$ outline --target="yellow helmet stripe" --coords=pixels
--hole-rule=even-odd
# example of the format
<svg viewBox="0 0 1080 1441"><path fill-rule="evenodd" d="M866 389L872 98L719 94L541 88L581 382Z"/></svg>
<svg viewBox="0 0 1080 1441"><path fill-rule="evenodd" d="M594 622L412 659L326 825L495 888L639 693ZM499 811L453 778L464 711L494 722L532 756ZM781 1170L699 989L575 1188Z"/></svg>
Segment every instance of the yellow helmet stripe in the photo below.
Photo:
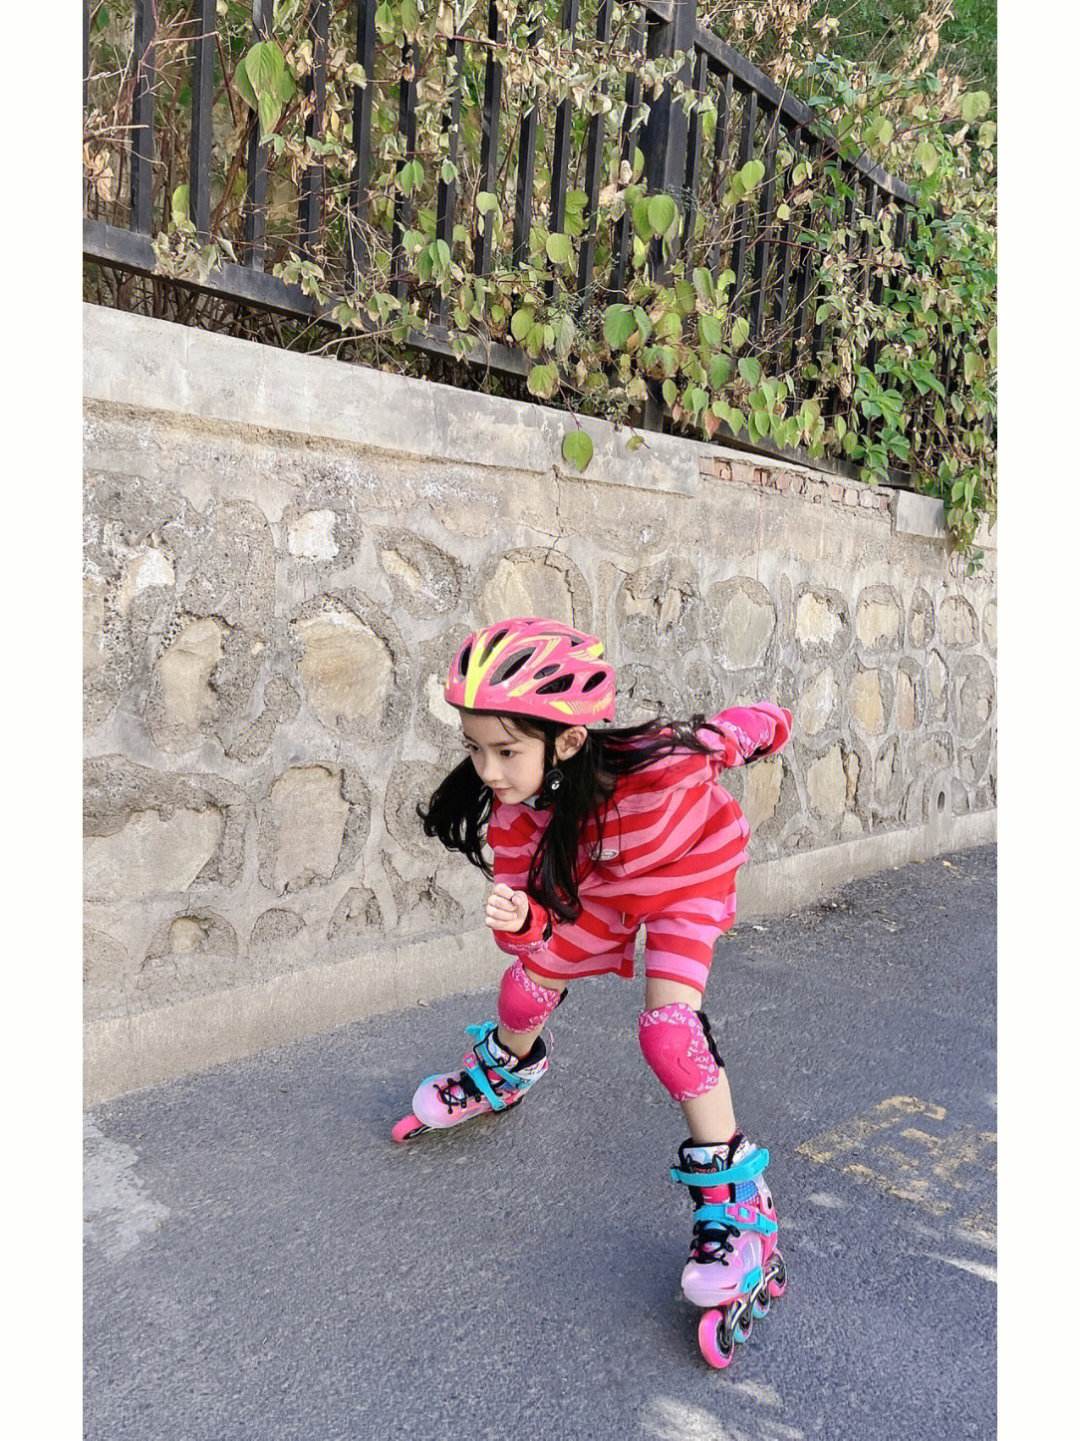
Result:
<svg viewBox="0 0 1080 1441"><path fill-rule="evenodd" d="M472 708L478 690L483 681L494 666L501 654L514 638L512 634L508 634L503 640L496 645L483 661L480 660L480 654L484 647L479 636L470 657L465 686L465 707Z"/></svg>

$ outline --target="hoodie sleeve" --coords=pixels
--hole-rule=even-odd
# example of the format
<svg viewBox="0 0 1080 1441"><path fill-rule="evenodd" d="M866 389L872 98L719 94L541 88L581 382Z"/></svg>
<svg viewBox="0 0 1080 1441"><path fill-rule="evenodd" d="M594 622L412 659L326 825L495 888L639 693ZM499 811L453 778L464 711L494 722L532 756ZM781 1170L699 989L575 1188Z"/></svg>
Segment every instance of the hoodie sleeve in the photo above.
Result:
<svg viewBox="0 0 1080 1441"><path fill-rule="evenodd" d="M763 701L747 707L727 708L710 718L709 729L699 730L698 735L703 742L722 756L722 764L729 769L778 752L789 739L792 723L792 713L785 708Z"/></svg>
<svg viewBox="0 0 1080 1441"><path fill-rule="evenodd" d="M496 811L488 825L487 842L493 853L493 875L495 884L506 884L516 891L526 892L530 862L538 841L538 828L530 812L524 810L508 825ZM493 939L499 948L512 955L525 955L544 946L552 933L550 912L531 896L527 896L530 909L525 928L517 933L492 929Z"/></svg>

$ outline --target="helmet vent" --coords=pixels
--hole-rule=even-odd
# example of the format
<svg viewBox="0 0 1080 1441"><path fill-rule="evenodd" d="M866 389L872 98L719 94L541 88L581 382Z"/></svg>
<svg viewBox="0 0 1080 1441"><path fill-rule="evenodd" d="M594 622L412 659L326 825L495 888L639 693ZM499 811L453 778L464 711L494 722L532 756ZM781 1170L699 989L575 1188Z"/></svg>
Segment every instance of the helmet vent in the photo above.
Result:
<svg viewBox="0 0 1080 1441"><path fill-rule="evenodd" d="M459 667L460 673L463 677L466 675L472 651L472 645L466 646L461 655Z"/></svg>
<svg viewBox="0 0 1080 1441"><path fill-rule="evenodd" d="M521 669L531 657L532 651L518 652L500 666L492 677L492 684L499 684L507 680Z"/></svg>
<svg viewBox="0 0 1080 1441"><path fill-rule="evenodd" d="M561 675L538 687L535 693L541 695L557 694L569 690L573 684L573 677L565 675Z"/></svg>
<svg viewBox="0 0 1080 1441"><path fill-rule="evenodd" d="M541 679L557 673L559 668L558 663L553 663L545 666L536 672L536 678Z"/></svg>
<svg viewBox="0 0 1080 1441"><path fill-rule="evenodd" d="M486 661L490 656L498 644L505 638L508 633L507 629L502 629L491 639L486 647L481 661Z"/></svg>
<svg viewBox="0 0 1080 1441"><path fill-rule="evenodd" d="M594 672L585 682L582 688L583 692L590 692L605 681L606 677L605 672Z"/></svg>

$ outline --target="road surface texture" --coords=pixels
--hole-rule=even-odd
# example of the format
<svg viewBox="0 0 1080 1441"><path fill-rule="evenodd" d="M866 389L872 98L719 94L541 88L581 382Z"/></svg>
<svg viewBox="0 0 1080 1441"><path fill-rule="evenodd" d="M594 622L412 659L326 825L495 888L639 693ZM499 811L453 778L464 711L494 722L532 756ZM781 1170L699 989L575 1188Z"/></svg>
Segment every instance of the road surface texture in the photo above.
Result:
<svg viewBox="0 0 1080 1441"><path fill-rule="evenodd" d="M608 977L579 984L553 1019L553 1071L516 1111L397 1147L388 1138L420 1078L461 1058L464 1025L491 1014L491 996L460 997L369 1020L99 1107L87 1117L86 1427L91 1441L536 1441L804 1441L988 1441L995 1435L995 1056L994 847L934 859L857 882L809 911L736 930L719 944L707 1003L744 1127L768 1148L790 1288L724 1373L711 1370L696 1352L696 1316L677 1291L690 1230L689 1195L666 1178L684 1129L678 1111L646 1068L635 1045L640 985Z"/></svg>

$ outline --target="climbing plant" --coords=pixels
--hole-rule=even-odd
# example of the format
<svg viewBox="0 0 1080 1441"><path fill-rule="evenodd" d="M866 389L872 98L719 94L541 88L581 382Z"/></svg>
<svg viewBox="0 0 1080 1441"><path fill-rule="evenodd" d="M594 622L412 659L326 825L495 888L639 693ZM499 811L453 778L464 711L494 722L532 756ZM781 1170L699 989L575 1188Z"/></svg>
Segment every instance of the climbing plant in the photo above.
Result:
<svg viewBox="0 0 1080 1441"><path fill-rule="evenodd" d="M270 172L265 235L271 269L318 303L318 327L282 326L284 344L331 346L351 358L408 372L423 363L409 342L436 328L462 360L494 340L526 356L525 391L569 412L562 454L568 464L585 470L593 449L579 416L600 416L635 428L629 445L648 443L639 425L644 407L664 407L675 430L707 439L720 435L851 461L870 484L907 470L918 489L944 498L949 529L970 567L979 565L975 531L995 509L995 133L990 96L914 57L906 69L881 70L827 51L828 29L786 31L785 84L813 109L824 144L816 158L796 153L786 132L777 136L771 215L759 201L770 179L760 158L705 169L694 197L649 190L641 137L665 84L708 146L718 127L717 96L692 87L686 55L645 58L633 6L615 6L609 42L591 39L584 14L572 45L560 28L556 0L499 0L499 37L485 41L479 0L382 0L374 17L379 41L370 75L357 62L351 5L332 7L323 122L313 134L313 46L305 0L278 0L268 34L252 32L250 6L220 0L210 235L195 233L184 166L191 125L189 48L194 5L158 0L156 268L163 278L204 283L224 260L235 260L243 225L251 134L257 121ZM91 213L109 219L122 213L131 86L131 0L93 8L91 82L83 150ZM816 285L799 333L791 307L753 332L726 258L749 225L770 226L776 265L811 258ZM513 235L517 135L533 111L547 118L566 106L573 162L561 206L556 205L557 166L545 146L537 150L531 222L524 237ZM852 189L851 162L862 155L905 179L915 196L902 222L897 202L866 215ZM483 168L483 95L489 57L503 65L503 151L494 170ZM353 204L353 129L357 91L371 91L371 163L362 218ZM324 223L314 244L302 245L295 215L306 175L319 169ZM593 123L603 125L598 222L590 215L581 159ZM411 136L403 134L397 100L403 83L416 87ZM440 196L454 186L457 221L449 232L438 224ZM477 273L475 236L487 229L492 263ZM605 288L622 244L626 260L618 293ZM584 244L592 246L592 276L582 286L578 259ZM445 118L456 100L461 118L453 140ZM627 76L640 80L640 105L630 106Z"/></svg>

